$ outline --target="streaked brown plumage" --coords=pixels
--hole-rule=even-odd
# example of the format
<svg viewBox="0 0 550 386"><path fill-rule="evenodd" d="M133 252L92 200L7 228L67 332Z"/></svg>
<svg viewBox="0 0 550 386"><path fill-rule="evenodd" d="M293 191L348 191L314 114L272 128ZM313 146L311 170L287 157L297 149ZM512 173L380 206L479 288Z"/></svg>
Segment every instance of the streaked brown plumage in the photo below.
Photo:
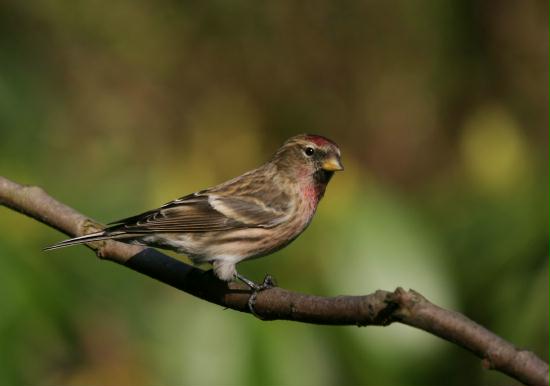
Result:
<svg viewBox="0 0 550 386"><path fill-rule="evenodd" d="M174 200L157 209L117 221L102 231L64 241L47 248L52 249L94 241L110 239L173 250L187 255L196 263L211 262L216 276L222 280L229 281L236 277L247 280L237 273L235 266L240 261L270 254L288 245L308 226L325 191L326 186L335 171L343 169L340 159L340 150L334 142L322 136L302 134L291 138L280 147L270 161L260 167L219 185Z"/></svg>

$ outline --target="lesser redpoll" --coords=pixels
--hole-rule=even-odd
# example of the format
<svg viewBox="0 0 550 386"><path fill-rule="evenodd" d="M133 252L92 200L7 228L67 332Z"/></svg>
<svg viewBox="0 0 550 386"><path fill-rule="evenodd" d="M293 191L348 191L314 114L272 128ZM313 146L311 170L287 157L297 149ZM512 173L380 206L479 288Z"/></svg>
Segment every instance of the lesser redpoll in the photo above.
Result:
<svg viewBox="0 0 550 386"><path fill-rule="evenodd" d="M51 246L46 250L101 240L110 239L172 250L185 254L195 263L212 263L215 275L226 282L238 277L255 290L260 287L236 272L236 264L244 260L263 256L274 252L286 246L302 233L310 223L333 172L343 170L338 145L323 136L302 134L288 139L276 152L270 161L255 169L219 185L182 197L150 211L114 222L102 231L67 240Z"/></svg>

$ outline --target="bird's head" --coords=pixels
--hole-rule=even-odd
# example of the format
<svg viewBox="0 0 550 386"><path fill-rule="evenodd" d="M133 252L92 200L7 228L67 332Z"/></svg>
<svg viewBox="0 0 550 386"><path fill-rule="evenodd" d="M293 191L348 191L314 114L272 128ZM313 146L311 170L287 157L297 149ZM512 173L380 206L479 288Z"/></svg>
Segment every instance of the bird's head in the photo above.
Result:
<svg viewBox="0 0 550 386"><path fill-rule="evenodd" d="M274 161L280 169L284 170L292 176L297 178L310 176L314 178L316 183L327 184L335 171L342 171L344 168L341 161L341 155L340 150L334 142L327 138L319 135L301 134L288 139L277 152L274 157Z"/></svg>

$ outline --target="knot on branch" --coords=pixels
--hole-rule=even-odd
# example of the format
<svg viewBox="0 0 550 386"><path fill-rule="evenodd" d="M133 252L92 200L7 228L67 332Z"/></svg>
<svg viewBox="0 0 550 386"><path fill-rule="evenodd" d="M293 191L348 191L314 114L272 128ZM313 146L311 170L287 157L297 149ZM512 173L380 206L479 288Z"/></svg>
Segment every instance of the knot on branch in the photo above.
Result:
<svg viewBox="0 0 550 386"><path fill-rule="evenodd" d="M393 292L387 294L387 299L385 300L388 305L387 310L392 312L388 315L389 319L389 324L393 321L401 321L414 315L418 306L428 301L427 299L417 292L411 289L408 292L401 287L397 287Z"/></svg>

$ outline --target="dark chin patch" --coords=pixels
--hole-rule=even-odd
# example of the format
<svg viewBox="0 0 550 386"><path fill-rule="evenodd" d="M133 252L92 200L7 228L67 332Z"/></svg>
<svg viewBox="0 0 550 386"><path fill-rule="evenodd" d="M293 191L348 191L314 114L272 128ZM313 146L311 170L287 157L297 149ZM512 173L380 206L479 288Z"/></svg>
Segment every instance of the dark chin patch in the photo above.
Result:
<svg viewBox="0 0 550 386"><path fill-rule="evenodd" d="M320 169L314 173L314 177L315 181L321 184L327 184L333 176L334 172L325 170L324 169Z"/></svg>

